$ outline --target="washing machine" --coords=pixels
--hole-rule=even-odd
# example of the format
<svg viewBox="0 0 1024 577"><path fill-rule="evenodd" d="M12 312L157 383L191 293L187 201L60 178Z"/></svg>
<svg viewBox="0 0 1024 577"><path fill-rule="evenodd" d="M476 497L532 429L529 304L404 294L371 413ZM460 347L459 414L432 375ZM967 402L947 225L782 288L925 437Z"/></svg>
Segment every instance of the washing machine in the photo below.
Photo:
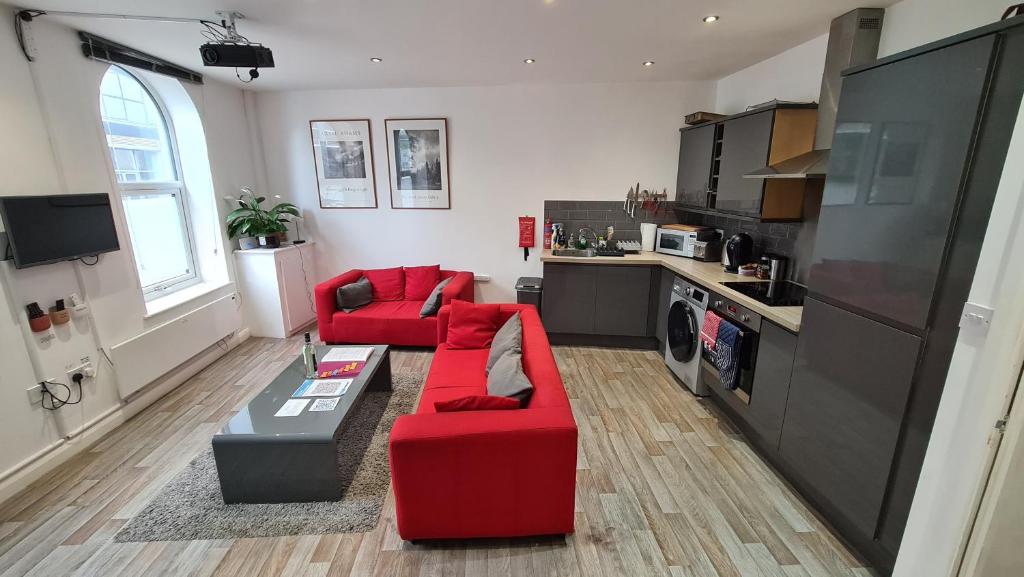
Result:
<svg viewBox="0 0 1024 577"><path fill-rule="evenodd" d="M709 299L709 293L701 287L690 283L677 276L674 280L668 310L665 361L668 367L693 394L703 396L708 394L707 386L701 382L699 376L701 353L701 346L699 337Z"/></svg>

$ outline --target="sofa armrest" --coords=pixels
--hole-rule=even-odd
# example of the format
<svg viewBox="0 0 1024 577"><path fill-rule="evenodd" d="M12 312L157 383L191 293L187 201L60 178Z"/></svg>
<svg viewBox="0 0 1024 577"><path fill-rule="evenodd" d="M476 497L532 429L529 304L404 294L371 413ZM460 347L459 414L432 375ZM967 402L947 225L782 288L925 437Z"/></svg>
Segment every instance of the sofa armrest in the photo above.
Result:
<svg viewBox="0 0 1024 577"><path fill-rule="evenodd" d="M399 417L392 428L389 451L399 533L405 539L454 538L476 536L507 536L572 532L577 451L577 429L570 410L563 408L416 414ZM497 522L501 527L499 532L493 525Z"/></svg>
<svg viewBox="0 0 1024 577"><path fill-rule="evenodd" d="M336 293L338 288L356 281L363 275L363 271L359 269L354 269L316 285L314 289L314 295L317 317L317 321L320 339L325 342L331 342L333 338L332 331L332 318L337 309Z"/></svg>
<svg viewBox="0 0 1024 577"><path fill-rule="evenodd" d="M453 276L451 282L442 290L442 305L450 304L451 301L456 299L470 302L474 302L474 276L472 272L459 271Z"/></svg>

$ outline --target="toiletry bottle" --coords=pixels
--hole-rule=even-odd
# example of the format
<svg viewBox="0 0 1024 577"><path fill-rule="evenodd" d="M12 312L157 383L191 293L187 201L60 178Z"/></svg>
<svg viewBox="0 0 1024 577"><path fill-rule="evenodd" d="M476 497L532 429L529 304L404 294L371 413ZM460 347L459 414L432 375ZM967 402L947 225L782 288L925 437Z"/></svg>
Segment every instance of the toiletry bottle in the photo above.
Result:
<svg viewBox="0 0 1024 577"><path fill-rule="evenodd" d="M315 349L311 341L310 333L306 332L304 336L305 341L303 347L302 353L305 369L305 374L306 378L311 379L316 378L317 374L317 366Z"/></svg>

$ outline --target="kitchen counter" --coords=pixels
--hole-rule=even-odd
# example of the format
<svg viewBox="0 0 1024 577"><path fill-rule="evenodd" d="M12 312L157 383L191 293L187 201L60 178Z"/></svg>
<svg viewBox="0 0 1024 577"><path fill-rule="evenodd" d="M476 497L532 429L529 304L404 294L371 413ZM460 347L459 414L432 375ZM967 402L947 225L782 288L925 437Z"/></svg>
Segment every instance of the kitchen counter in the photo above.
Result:
<svg viewBox="0 0 1024 577"><path fill-rule="evenodd" d="M659 265L689 280L742 305L761 315L765 318L792 332L799 332L803 307L771 307L725 286L721 282L734 281L757 280L752 277L742 277L737 274L724 272L721 264L717 262L702 262L683 257L674 256L656 252L643 252L639 254L628 254L622 257L577 257L553 256L550 249L544 249L541 255L541 261L546 263L627 265L646 266Z"/></svg>

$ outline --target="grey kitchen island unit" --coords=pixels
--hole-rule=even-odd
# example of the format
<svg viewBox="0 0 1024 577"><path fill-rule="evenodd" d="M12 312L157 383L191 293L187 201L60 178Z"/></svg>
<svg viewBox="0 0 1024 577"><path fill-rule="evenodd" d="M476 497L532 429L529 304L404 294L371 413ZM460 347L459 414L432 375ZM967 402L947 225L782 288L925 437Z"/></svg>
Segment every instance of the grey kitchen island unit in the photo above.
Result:
<svg viewBox="0 0 1024 577"><path fill-rule="evenodd" d="M212 444L224 503L271 503L340 500L344 488L338 472L338 447L343 442L345 425L360 408L360 402L366 391L391 391L391 372L388 345L373 345L374 350L361 372L357 375L333 411L310 412L307 406L298 416L278 417L273 416L305 380L303 360L300 356L238 413L213 437ZM317 358L322 358L330 350L337 347L317 346Z"/></svg>

